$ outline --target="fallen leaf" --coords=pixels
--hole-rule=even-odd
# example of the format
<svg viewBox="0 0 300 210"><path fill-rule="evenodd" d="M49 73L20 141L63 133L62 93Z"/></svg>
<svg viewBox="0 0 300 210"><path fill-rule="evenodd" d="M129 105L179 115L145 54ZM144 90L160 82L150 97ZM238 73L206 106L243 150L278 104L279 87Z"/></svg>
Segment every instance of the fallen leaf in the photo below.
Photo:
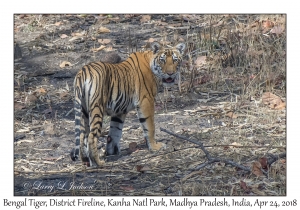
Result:
<svg viewBox="0 0 300 210"><path fill-rule="evenodd" d="M269 29L273 27L274 27L274 23L268 20L264 20L266 21L262 21L262 24L263 28Z"/></svg>
<svg viewBox="0 0 300 210"><path fill-rule="evenodd" d="M35 95L31 94L32 95L28 95L25 99L25 103L28 104L32 104L36 102L37 98Z"/></svg>
<svg viewBox="0 0 300 210"><path fill-rule="evenodd" d="M260 162L256 161L257 162L253 162L252 165L252 173L256 175L257 176L262 176L263 174L261 170L261 166Z"/></svg>
<svg viewBox="0 0 300 210"><path fill-rule="evenodd" d="M261 158L260 157L259 161L261 165L262 168L266 170L268 169L267 160L267 158L265 157Z"/></svg>
<svg viewBox="0 0 300 210"><path fill-rule="evenodd" d="M286 160L284 159L280 159L279 162L282 162L280 163L285 164L286 162Z"/></svg>
<svg viewBox="0 0 300 210"><path fill-rule="evenodd" d="M219 21L218 23L213 25L213 27L217 27L223 25L224 23L224 21Z"/></svg>
<svg viewBox="0 0 300 210"><path fill-rule="evenodd" d="M60 94L60 99L64 99L67 98L68 94L68 92L64 92Z"/></svg>
<svg viewBox="0 0 300 210"><path fill-rule="evenodd" d="M278 35L283 33L284 29L282 26L275 26L275 27L271 29L270 33L273 33Z"/></svg>
<svg viewBox="0 0 300 210"><path fill-rule="evenodd" d="M111 42L111 39L98 39L98 42L102 44L107 44Z"/></svg>
<svg viewBox="0 0 300 210"><path fill-rule="evenodd" d="M137 143L135 142L131 142L129 145L129 151L132 152L136 151L137 149Z"/></svg>
<svg viewBox="0 0 300 210"><path fill-rule="evenodd" d="M98 48L92 48L91 51L93 52L97 52L104 49L105 48L107 47L103 45L102 45Z"/></svg>
<svg viewBox="0 0 300 210"><path fill-rule="evenodd" d="M77 37L81 37L85 34L84 33L74 32L70 34L72 35L70 36Z"/></svg>
<svg viewBox="0 0 300 210"><path fill-rule="evenodd" d="M75 41L75 40L79 39L83 39L82 36L76 36L72 37L70 40L69 38L69 42Z"/></svg>
<svg viewBox="0 0 300 210"><path fill-rule="evenodd" d="M134 189L131 185L129 186L120 186L120 189L127 191L134 191Z"/></svg>
<svg viewBox="0 0 300 210"><path fill-rule="evenodd" d="M69 36L65 34L61 34L60 37L61 38L63 39L68 37Z"/></svg>
<svg viewBox="0 0 300 210"><path fill-rule="evenodd" d="M236 119L238 116L232 112L228 112L225 116L227 116L233 119Z"/></svg>
<svg viewBox="0 0 300 210"><path fill-rule="evenodd" d="M241 180L240 183L241 188L245 191L248 192L249 192L249 188L245 182Z"/></svg>
<svg viewBox="0 0 300 210"><path fill-rule="evenodd" d="M183 38L179 38L178 41L181 42L185 42L185 41Z"/></svg>
<svg viewBox="0 0 300 210"><path fill-rule="evenodd" d="M118 17L108 17L109 20L114 21L116 22L117 21L121 19ZM103 23L102 22L102 24L103 24Z"/></svg>
<svg viewBox="0 0 300 210"><path fill-rule="evenodd" d="M110 19L109 19L105 17L107 19L98 19L101 20L101 25L104 25L110 23Z"/></svg>
<svg viewBox="0 0 300 210"><path fill-rule="evenodd" d="M55 134L54 129L54 125L51 123L47 124L45 124L44 127L45 134L47 134L54 135Z"/></svg>
<svg viewBox="0 0 300 210"><path fill-rule="evenodd" d="M141 173L148 171L152 170L151 169L150 167L146 165L142 166L141 165L137 165L136 168L138 172L143 172Z"/></svg>
<svg viewBox="0 0 300 210"><path fill-rule="evenodd" d="M141 23L143 23L147 22L151 20L151 16L149 15L142 15L142 18L140 20Z"/></svg>
<svg viewBox="0 0 300 210"><path fill-rule="evenodd" d="M230 148L236 147L240 147L244 145L241 144L236 142L234 142L230 144Z"/></svg>
<svg viewBox="0 0 300 210"><path fill-rule="evenodd" d="M135 16L132 14L125 14L124 17L127 18L131 18Z"/></svg>
<svg viewBox="0 0 300 210"><path fill-rule="evenodd" d="M148 166L147 165L143 166L140 170L140 172L150 171L152 169Z"/></svg>
<svg viewBox="0 0 300 210"><path fill-rule="evenodd" d="M197 57L197 59L195 61L195 65L200 66L206 64L206 56L201 56Z"/></svg>
<svg viewBox="0 0 300 210"><path fill-rule="evenodd" d="M107 28L105 27L101 27L98 29L98 33L108 33L111 31Z"/></svg>
<svg viewBox="0 0 300 210"><path fill-rule="evenodd" d="M285 109L286 105L285 102L282 101L280 97L273 94L269 92L265 92L264 94L263 92L262 98L262 102L267 105L270 107L268 108L279 110Z"/></svg>
<svg viewBox="0 0 300 210"><path fill-rule="evenodd" d="M136 168L139 173L143 167L144 166L138 165L137 164Z"/></svg>
<svg viewBox="0 0 300 210"><path fill-rule="evenodd" d="M63 23L61 22L57 22L53 24L56 26L59 26Z"/></svg>
<svg viewBox="0 0 300 210"><path fill-rule="evenodd" d="M31 172L33 171L29 169L24 166L21 166L21 168L22 168L24 172Z"/></svg>
<svg viewBox="0 0 300 210"><path fill-rule="evenodd" d="M36 91L38 94L39 95L44 95L48 92L43 88L42 87L40 88Z"/></svg>
<svg viewBox="0 0 300 210"><path fill-rule="evenodd" d="M281 110L285 109L286 105L286 104L287 103L283 102L281 104L276 106L274 109L277 110Z"/></svg>
<svg viewBox="0 0 300 210"><path fill-rule="evenodd" d="M67 61L63 61L60 65L60 68L64 68L69 66L73 66L72 65L71 63Z"/></svg>

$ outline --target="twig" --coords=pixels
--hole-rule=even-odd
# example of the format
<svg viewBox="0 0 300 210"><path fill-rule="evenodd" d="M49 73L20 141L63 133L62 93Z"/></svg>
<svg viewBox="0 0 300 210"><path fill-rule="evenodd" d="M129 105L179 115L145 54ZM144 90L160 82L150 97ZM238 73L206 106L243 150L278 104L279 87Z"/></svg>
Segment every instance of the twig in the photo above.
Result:
<svg viewBox="0 0 300 210"><path fill-rule="evenodd" d="M189 141L200 146L200 147L203 151L209 160L211 159L211 157L209 153L204 147L202 143L192 139L190 139L186 137L173 133L165 129L161 128L160 129L160 130L176 137L179 138Z"/></svg>
<svg viewBox="0 0 300 210"><path fill-rule="evenodd" d="M73 108L64 116L68 116L74 109Z"/></svg>

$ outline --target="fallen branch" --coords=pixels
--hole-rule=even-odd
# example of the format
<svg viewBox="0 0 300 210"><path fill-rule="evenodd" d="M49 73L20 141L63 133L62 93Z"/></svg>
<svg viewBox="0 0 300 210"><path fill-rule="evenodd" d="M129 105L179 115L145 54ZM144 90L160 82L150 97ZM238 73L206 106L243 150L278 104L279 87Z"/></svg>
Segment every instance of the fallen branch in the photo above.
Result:
<svg viewBox="0 0 300 210"><path fill-rule="evenodd" d="M193 171L198 170L205 167L206 166L215 162L221 162L225 163L249 172L252 172L252 168L241 165L231 160L227 159L220 158L216 157L212 157L209 152L204 148L207 146L205 146L200 142L187 137L176 134L163 128L160 128L160 130L178 138L186 140L195 144L198 145L205 154L208 160L208 162L203 163L197 166ZM268 158L268 164L269 166L277 160L286 156L285 152L276 156L271 154L267 154L272 157ZM263 170L261 170L266 176L267 174L267 172Z"/></svg>
<svg viewBox="0 0 300 210"><path fill-rule="evenodd" d="M269 153L267 155L271 156L271 157L267 159L267 162L269 166L275 162L279 159L284 158L286 157L286 153L282 153L278 155L274 155Z"/></svg>

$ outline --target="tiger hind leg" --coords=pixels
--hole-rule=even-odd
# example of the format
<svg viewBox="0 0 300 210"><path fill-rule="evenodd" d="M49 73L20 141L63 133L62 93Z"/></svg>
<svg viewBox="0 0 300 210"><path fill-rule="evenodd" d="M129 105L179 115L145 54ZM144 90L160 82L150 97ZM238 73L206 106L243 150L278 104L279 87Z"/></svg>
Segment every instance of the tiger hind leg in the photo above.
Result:
<svg viewBox="0 0 300 210"><path fill-rule="evenodd" d="M103 114L102 116L103 110L101 111L99 107L97 106L95 106L93 110L90 113L90 130L89 134L87 138L87 147L86 154L88 154L89 162L89 166L100 166L104 164L104 160L100 160L97 144L100 137L102 126Z"/></svg>
<svg viewBox="0 0 300 210"><path fill-rule="evenodd" d="M88 165L89 161L87 149L87 135L89 132L88 114L86 112L84 107L81 107L81 103L78 103L76 100L75 105L75 138L76 144L75 148L73 148L70 155L71 155L71 159L74 161L78 160L80 155L80 157L83 163Z"/></svg>
<svg viewBox="0 0 300 210"><path fill-rule="evenodd" d="M126 115L127 114L122 114L115 116L111 117L110 128L109 133L107 139L106 151L106 155L116 155L120 154L120 148L119 143L122 136L122 131Z"/></svg>

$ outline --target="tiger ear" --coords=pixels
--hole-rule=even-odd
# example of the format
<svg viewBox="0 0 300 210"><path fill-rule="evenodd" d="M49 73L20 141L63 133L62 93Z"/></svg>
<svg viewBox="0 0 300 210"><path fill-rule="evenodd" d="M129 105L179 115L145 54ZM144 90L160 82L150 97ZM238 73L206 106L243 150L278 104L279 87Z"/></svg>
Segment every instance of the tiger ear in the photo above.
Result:
<svg viewBox="0 0 300 210"><path fill-rule="evenodd" d="M175 48L181 53L179 54L183 54L186 46L184 43L181 43L177 44Z"/></svg>
<svg viewBox="0 0 300 210"><path fill-rule="evenodd" d="M157 42L152 42L151 44L151 48L154 54L155 54L161 49L161 45Z"/></svg>

